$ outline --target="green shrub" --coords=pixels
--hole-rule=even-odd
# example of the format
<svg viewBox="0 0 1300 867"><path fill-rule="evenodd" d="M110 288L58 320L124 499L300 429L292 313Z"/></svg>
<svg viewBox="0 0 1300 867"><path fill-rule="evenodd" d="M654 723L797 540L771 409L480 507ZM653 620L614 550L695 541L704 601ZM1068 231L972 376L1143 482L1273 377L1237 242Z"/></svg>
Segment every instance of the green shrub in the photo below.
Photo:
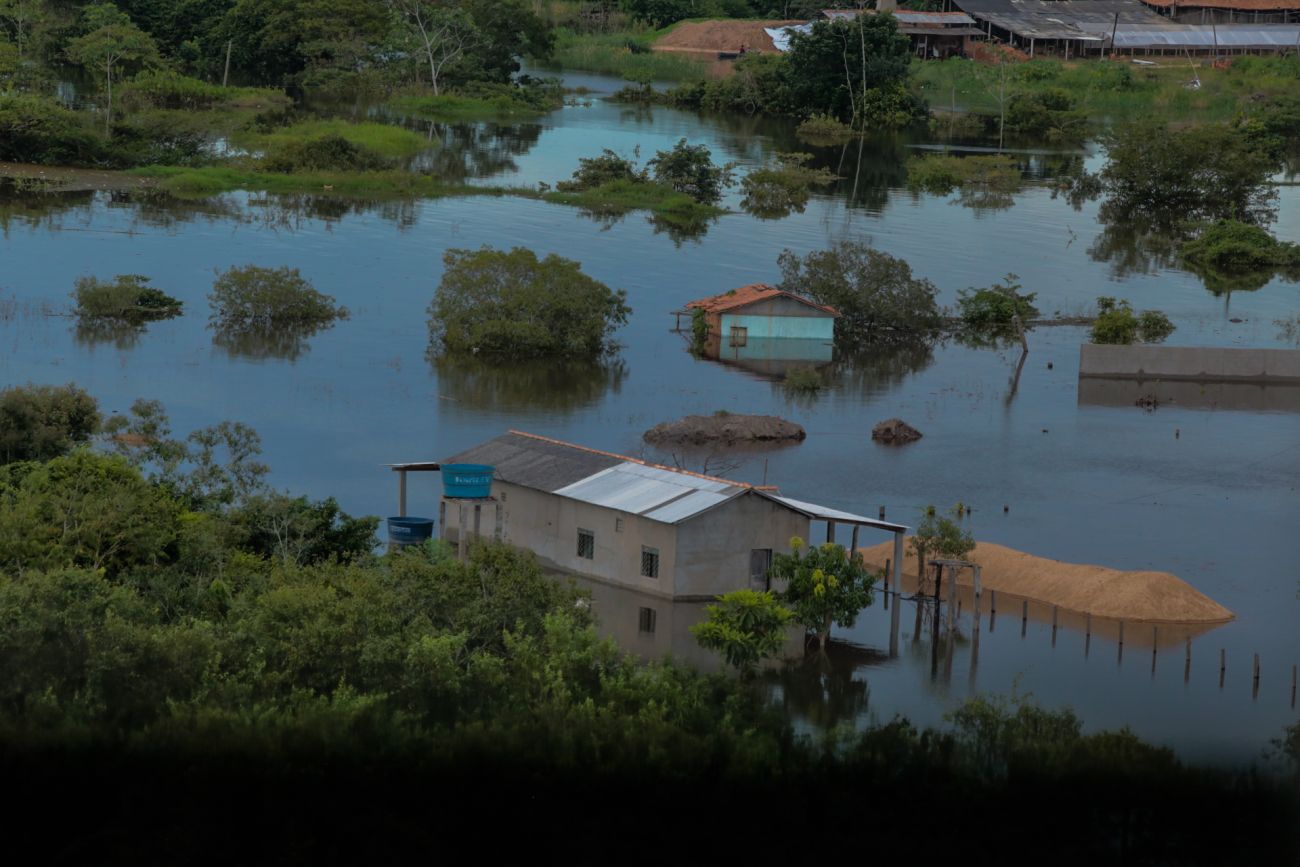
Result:
<svg viewBox="0 0 1300 867"><path fill-rule="evenodd" d="M376 171L391 167L390 161L375 152L351 142L339 135L327 135L321 138L304 141L279 142L270 147L262 159L261 166L267 172L290 174L305 172L340 171L344 172L359 171Z"/></svg>
<svg viewBox="0 0 1300 867"><path fill-rule="evenodd" d="M1017 317L1023 323L1038 316L1039 312L1033 303L1037 293L1020 293L1021 286L1017 281L1017 274L1007 274L1002 283L983 288L974 288L959 291L957 303L960 317L966 327L976 330L999 329L1011 326Z"/></svg>
<svg viewBox="0 0 1300 867"><path fill-rule="evenodd" d="M821 375L814 367L796 367L788 372L784 380L784 388L792 394L809 396L816 395L825 387L825 383Z"/></svg>
<svg viewBox="0 0 1300 867"><path fill-rule="evenodd" d="M1137 342L1154 343L1161 342L1176 329L1162 311L1150 310L1136 314L1129 302L1104 296L1097 300L1099 314L1091 329L1090 340L1097 344L1118 344L1125 345Z"/></svg>
<svg viewBox="0 0 1300 867"><path fill-rule="evenodd" d="M773 593L742 589L722 595L716 603L705 607L706 619L690 627L691 632L702 647L719 652L728 663L743 673L750 673L758 663L779 653L786 642L786 629L793 618L793 612L781 605Z"/></svg>
<svg viewBox="0 0 1300 867"><path fill-rule="evenodd" d="M670 151L657 151L655 157L647 163L647 168L652 171L655 181L704 204L714 204L721 199L723 189L733 183L732 164L717 166L712 162L710 150L704 145L689 145L683 137Z"/></svg>
<svg viewBox="0 0 1300 867"><path fill-rule="evenodd" d="M81 118L52 100L36 96L0 94L0 161L22 162L49 165L88 165L97 163L103 155L103 140L100 135L84 125Z"/></svg>
<svg viewBox="0 0 1300 867"><path fill-rule="evenodd" d="M786 216L793 211L802 212L809 198L810 187L826 185L836 180L836 175L828 169L812 169L807 164L813 157L805 153L781 153L766 165L752 171L741 180L742 208L760 218L777 218Z"/></svg>
<svg viewBox="0 0 1300 867"><path fill-rule="evenodd" d="M634 163L620 156L610 149L605 149L600 156L588 158L580 158L578 170L574 172L571 180L557 182L556 189L566 192L577 192L589 190L609 183L621 181L634 182L644 182L648 179L645 170L638 171Z"/></svg>
<svg viewBox="0 0 1300 867"><path fill-rule="evenodd" d="M42 461L65 454L77 445L87 442L100 428L101 420L96 401L85 391L73 385L49 386L29 384L25 386L12 386L0 391L0 463L6 464L19 461Z"/></svg>
<svg viewBox="0 0 1300 867"><path fill-rule="evenodd" d="M816 141L844 141L857 134L848 124L843 123L829 114L819 113L811 116L800 123L797 128L796 133L800 138Z"/></svg>
<svg viewBox="0 0 1300 867"><path fill-rule="evenodd" d="M75 283L74 297L78 316L83 320L108 320L132 324L178 316L182 311L182 302L147 284L150 278L140 275L118 275L111 281L102 281L94 277L79 277Z"/></svg>
<svg viewBox="0 0 1300 867"><path fill-rule="evenodd" d="M1285 269L1300 269L1300 244L1279 241L1262 228L1235 220L1223 220L1205 227L1198 237L1184 243L1180 251L1183 261L1194 267L1228 273Z"/></svg>
<svg viewBox="0 0 1300 867"><path fill-rule="evenodd" d="M626 323L629 313L624 290L615 291L580 271L580 263L551 254L540 261L532 251L517 247L507 252L484 247L479 250L452 249L443 254L444 274L429 308L430 354L466 354L502 358L553 357L594 357L613 350L611 332Z"/></svg>
<svg viewBox="0 0 1300 867"><path fill-rule="evenodd" d="M231 268L219 275L208 298L212 309L211 322L219 332L232 333L289 331L320 328L349 315L347 309L334 303L334 298L320 293L296 269L287 267L271 268L245 266Z"/></svg>

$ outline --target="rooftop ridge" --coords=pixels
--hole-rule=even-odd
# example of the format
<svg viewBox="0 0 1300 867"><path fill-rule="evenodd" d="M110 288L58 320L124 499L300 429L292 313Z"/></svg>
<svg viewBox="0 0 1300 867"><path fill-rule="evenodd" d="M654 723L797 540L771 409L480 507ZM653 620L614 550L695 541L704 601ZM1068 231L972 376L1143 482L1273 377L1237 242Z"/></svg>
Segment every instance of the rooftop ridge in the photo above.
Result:
<svg viewBox="0 0 1300 867"><path fill-rule="evenodd" d="M758 491L772 491L777 490L776 486L757 486L749 483L717 477L678 468L661 465L628 456L584 446L545 436L512 429L508 433L535 440L637 464L710 481Z"/></svg>

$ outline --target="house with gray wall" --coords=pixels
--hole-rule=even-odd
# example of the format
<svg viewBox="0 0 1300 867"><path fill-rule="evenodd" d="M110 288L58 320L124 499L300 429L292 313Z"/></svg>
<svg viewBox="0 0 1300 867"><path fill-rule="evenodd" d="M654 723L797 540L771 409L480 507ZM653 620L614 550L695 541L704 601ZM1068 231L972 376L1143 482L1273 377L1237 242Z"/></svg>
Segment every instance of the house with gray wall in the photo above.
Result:
<svg viewBox="0 0 1300 867"><path fill-rule="evenodd" d="M676 600L702 600L747 587L766 590L768 569L775 554L789 552L792 537L807 539L819 527L832 539L838 527L852 528L852 545L861 526L893 533L896 547L895 571L901 568L904 526L875 520L783 496L777 489L711 477L523 432L512 431L447 459L443 464L479 464L493 466L492 496L485 500L440 499L439 524L442 538L461 547L475 537L496 539L533 552L548 569Z"/></svg>

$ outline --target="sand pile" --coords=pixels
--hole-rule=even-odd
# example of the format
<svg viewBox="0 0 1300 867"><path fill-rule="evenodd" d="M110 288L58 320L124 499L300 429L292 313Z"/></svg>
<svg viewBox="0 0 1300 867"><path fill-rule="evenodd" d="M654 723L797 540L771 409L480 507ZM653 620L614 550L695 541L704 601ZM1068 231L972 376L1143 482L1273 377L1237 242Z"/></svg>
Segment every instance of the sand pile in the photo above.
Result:
<svg viewBox="0 0 1300 867"><path fill-rule="evenodd" d="M722 20L718 21L683 22L653 44L654 50L713 53L720 52L738 52L743 44L749 52L771 52L776 50L771 39L765 32L764 28L774 28L806 23L798 20Z"/></svg>
<svg viewBox="0 0 1300 867"><path fill-rule="evenodd" d="M698 445L717 443L729 445L738 444L800 442L807 436L802 426L775 416L724 413L710 416L688 416L678 421L662 423L644 433L644 439L650 443Z"/></svg>
<svg viewBox="0 0 1300 867"><path fill-rule="evenodd" d="M1066 563L1036 556L991 543L979 543L968 559L981 565L983 588L1058 606L1062 609L1122 620L1180 623L1222 623L1234 618L1231 612L1170 573L1149 571L1122 571L1100 566ZM894 552L890 542L862 550L865 563L881 569ZM916 557L909 551L903 568L911 574L916 569ZM972 572L963 569L958 582L959 586L973 584Z"/></svg>

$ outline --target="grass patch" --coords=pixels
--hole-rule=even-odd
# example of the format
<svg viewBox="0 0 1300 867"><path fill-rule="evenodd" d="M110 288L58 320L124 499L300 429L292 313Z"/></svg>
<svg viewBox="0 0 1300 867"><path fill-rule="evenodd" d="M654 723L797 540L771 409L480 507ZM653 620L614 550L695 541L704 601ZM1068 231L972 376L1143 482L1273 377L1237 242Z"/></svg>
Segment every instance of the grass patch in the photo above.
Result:
<svg viewBox="0 0 1300 867"><path fill-rule="evenodd" d="M277 129L269 133L246 132L233 136L234 143L249 150L271 151L295 146L305 141L330 137L342 138L351 144L390 159L409 157L428 149L430 144L423 135L397 126L368 122L354 123L338 119L323 119L303 122Z"/></svg>
<svg viewBox="0 0 1300 867"><path fill-rule="evenodd" d="M725 210L715 206L701 203L684 193L677 192L664 185L648 181L630 180L617 180L579 191L550 191L540 194L545 201L575 206L598 215L618 215L637 210L644 210L676 221L701 222L723 214Z"/></svg>
<svg viewBox="0 0 1300 867"><path fill-rule="evenodd" d="M552 108L539 108L526 102L506 96L476 97L453 94L436 95L410 95L395 97L386 104L393 110L439 120L466 121L538 117L548 112Z"/></svg>
<svg viewBox="0 0 1300 867"><path fill-rule="evenodd" d="M1195 74L1186 61L1171 61L1161 67L1137 67L1126 62L1036 60L1006 66L1006 97L1021 93L1036 94L1059 88L1077 99L1077 109L1093 123L1148 118L1166 121L1195 120L1201 122L1230 120L1250 106L1285 96L1300 86L1300 60L1293 58L1239 58L1225 70L1197 66L1195 73L1202 85L1195 90L1186 86ZM954 101L968 112L998 115L999 68L962 59L913 64L912 88L936 107L949 107Z"/></svg>
<svg viewBox="0 0 1300 867"><path fill-rule="evenodd" d="M652 42L672 28L641 33L626 32L609 34L578 34L566 29L557 29L555 48L548 62L548 67L559 70L578 70L610 75L633 81L697 82L707 79L707 63L677 53L653 51Z"/></svg>
<svg viewBox="0 0 1300 867"><path fill-rule="evenodd" d="M151 166L128 171L132 175L157 179L162 190L180 198L201 198L237 190L283 193L331 193L339 196L369 198L433 198L454 195L501 195L508 191L500 188L448 184L428 175L399 171L383 171L348 173L315 172L284 174L229 167L186 168L162 166Z"/></svg>

